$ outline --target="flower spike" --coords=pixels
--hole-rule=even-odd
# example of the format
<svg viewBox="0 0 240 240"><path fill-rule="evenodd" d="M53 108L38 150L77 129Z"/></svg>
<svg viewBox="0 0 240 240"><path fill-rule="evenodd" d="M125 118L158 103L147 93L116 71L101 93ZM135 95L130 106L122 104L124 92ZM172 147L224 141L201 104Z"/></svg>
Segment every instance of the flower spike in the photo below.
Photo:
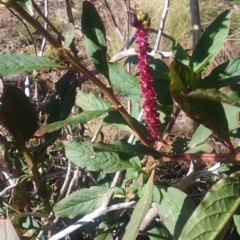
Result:
<svg viewBox="0 0 240 240"><path fill-rule="evenodd" d="M158 140L160 137L160 129L161 123L159 119L159 113L157 112L157 108L158 104L156 99L157 93L154 85L152 69L149 65L150 60L150 56L148 55L147 51L149 47L148 38L148 29L149 29L151 21L147 14L141 12L137 14L132 14L130 17L130 24L136 28L136 41L138 45L138 67L140 75L139 82L141 86L142 92L142 96L144 100L143 107L146 123L147 129L151 140Z"/></svg>

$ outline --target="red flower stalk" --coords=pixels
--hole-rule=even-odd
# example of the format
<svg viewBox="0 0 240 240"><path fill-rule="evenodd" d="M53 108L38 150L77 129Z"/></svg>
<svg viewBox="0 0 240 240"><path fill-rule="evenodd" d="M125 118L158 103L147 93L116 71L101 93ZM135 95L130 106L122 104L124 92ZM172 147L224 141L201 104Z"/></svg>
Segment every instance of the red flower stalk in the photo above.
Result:
<svg viewBox="0 0 240 240"><path fill-rule="evenodd" d="M147 14L141 13L137 14L132 14L130 18L130 24L137 28L136 33L136 41L138 44L138 67L140 76L139 81L142 91L142 96L144 100L143 107L147 128L149 135L152 140L158 140L160 137L160 129L161 123L159 119L159 114L157 111L157 101L156 99L157 93L154 87L154 85L152 69L149 65L150 60L150 56L148 55L147 51L149 47L148 38L148 30L150 23L150 19Z"/></svg>

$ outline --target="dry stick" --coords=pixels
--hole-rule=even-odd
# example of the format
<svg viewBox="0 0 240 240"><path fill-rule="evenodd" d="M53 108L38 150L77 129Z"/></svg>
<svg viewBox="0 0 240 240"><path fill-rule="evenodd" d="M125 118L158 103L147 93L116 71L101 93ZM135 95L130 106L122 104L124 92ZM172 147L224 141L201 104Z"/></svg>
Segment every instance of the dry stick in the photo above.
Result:
<svg viewBox="0 0 240 240"><path fill-rule="evenodd" d="M2 196L8 191L14 188L18 185L18 181L17 183L11 185L7 187L3 190L0 192L0 198Z"/></svg>
<svg viewBox="0 0 240 240"><path fill-rule="evenodd" d="M104 0L106 6L110 14L110 16L112 20L115 27L115 29L119 36L122 42L124 43L124 39L120 31L117 23L114 16L108 3L107 0Z"/></svg>
<svg viewBox="0 0 240 240"><path fill-rule="evenodd" d="M191 16L192 26L193 44L192 42L193 49L194 49L199 41L199 40L201 36L201 25L199 9L199 5L198 0L190 0L190 6ZM197 122L193 120L193 134L199 126L200 124Z"/></svg>
<svg viewBox="0 0 240 240"><path fill-rule="evenodd" d="M72 23L74 26L74 20L71 8L71 1L69 0L65 0L66 7L66 11L69 23ZM70 45L70 48L73 53L76 59L77 57L78 59L78 52L79 52L76 47L74 43L74 38Z"/></svg>
<svg viewBox="0 0 240 240"><path fill-rule="evenodd" d="M134 48L132 48L125 50L125 49L121 51L115 55L110 59L110 62L117 62L124 58L131 56L136 55L138 54ZM165 58L168 58L172 56L172 52L161 51L157 51L153 50L149 52L148 51L148 55L153 56L159 55Z"/></svg>
<svg viewBox="0 0 240 240"><path fill-rule="evenodd" d="M34 81L35 91L35 95L34 93L33 101L34 99L36 103L39 103L39 98L38 85L37 81ZM38 54L38 56L42 57L42 55L43 55L46 44L46 38L43 38L41 46L40 51ZM44 9L45 12L44 15L47 19L48 17L48 0L45 0ZM44 28L47 30L48 25L46 21L44 23Z"/></svg>
<svg viewBox="0 0 240 240"><path fill-rule="evenodd" d="M138 128L138 127L124 108L115 96L112 91L108 88L97 78L84 66L65 49L62 49L62 47L52 35L41 26L41 24L30 15L14 1L11 0L7 3L3 3L8 7L10 7L16 10L18 13L20 15L34 27L38 32L44 36L47 40L55 49L59 50L59 54L60 54L65 57L66 60L69 61L76 70L82 73L87 77L97 86L101 89L104 94L112 103L115 107L125 119L132 128L135 133L142 143L148 146L152 146L151 145L149 141L145 136Z"/></svg>
<svg viewBox="0 0 240 240"><path fill-rule="evenodd" d="M97 218L107 213L107 212L114 211L116 210L129 208L134 206L135 204L135 202L133 200L132 202L122 203L113 205L109 207L104 207L102 206L97 209L93 212L87 215L86 215L81 219L76 222L72 225L61 231L50 238L49 240L57 240L61 239L76 230L82 227L90 222L93 222L95 218Z"/></svg>
<svg viewBox="0 0 240 240"><path fill-rule="evenodd" d="M164 28L167 15L169 8L170 0L166 0L165 3L163 13L161 18L160 25L156 41L154 48L155 53L159 48L159 46L161 41L162 35Z"/></svg>
<svg viewBox="0 0 240 240"><path fill-rule="evenodd" d="M36 1L32 0L32 4L34 8L37 12L48 25L53 30L54 34L55 32L58 36L59 32L54 26L43 13L35 2Z"/></svg>
<svg viewBox="0 0 240 240"><path fill-rule="evenodd" d="M42 56L43 54L46 43L46 38L43 38L41 46L40 53L39 52L38 56ZM48 0L45 0L44 11L45 11L44 15L47 19L48 17ZM47 31L47 27L48 25L46 21L44 23L44 27Z"/></svg>

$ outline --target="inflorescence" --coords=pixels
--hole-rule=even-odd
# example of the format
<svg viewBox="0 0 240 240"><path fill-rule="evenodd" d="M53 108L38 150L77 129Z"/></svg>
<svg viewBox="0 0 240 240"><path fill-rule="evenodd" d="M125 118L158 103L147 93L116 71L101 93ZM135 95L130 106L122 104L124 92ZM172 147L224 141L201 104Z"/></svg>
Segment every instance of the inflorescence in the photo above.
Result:
<svg viewBox="0 0 240 240"><path fill-rule="evenodd" d="M157 101L156 99L157 93L154 87L153 74L152 69L149 65L150 61L150 57L147 52L149 47L148 38L148 31L150 24L150 19L147 14L141 12L137 14L131 14L130 19L130 24L136 28L136 41L138 45L138 67L140 76L139 81L142 91L142 96L144 101L143 103L143 107L147 129L151 140L158 140L160 137L160 129L161 123L159 119L159 114L157 111Z"/></svg>

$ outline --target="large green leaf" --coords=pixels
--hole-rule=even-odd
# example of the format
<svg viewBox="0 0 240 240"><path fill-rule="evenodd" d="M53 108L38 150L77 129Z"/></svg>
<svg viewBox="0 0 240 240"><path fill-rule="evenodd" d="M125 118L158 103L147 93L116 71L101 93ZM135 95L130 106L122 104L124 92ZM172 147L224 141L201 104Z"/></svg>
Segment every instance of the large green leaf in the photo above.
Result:
<svg viewBox="0 0 240 240"><path fill-rule="evenodd" d="M65 41L63 47L64 48L68 48L71 44L73 40L74 36L74 27L72 23L69 23L67 27L67 31L65 37Z"/></svg>
<svg viewBox="0 0 240 240"><path fill-rule="evenodd" d="M49 124L44 125L38 129L35 135L39 137L46 133L50 133L58 130L68 125L70 125L80 123L85 123L89 121L94 118L98 117L104 113L106 113L106 110L101 110L97 111L85 111L81 113L73 118L61 121L59 121Z"/></svg>
<svg viewBox="0 0 240 240"><path fill-rule="evenodd" d="M238 207L238 208L235 212L233 216L234 223L236 227L236 229L239 235L240 235L240 207Z"/></svg>
<svg viewBox="0 0 240 240"><path fill-rule="evenodd" d="M78 190L79 191L74 192L60 201L56 204L55 204L53 208L54 212L57 216L64 217L73 218L77 216L82 215L89 213L90 213L97 208L100 207L103 201L106 197L108 192L108 188L104 187L101 187L95 186L90 188Z"/></svg>
<svg viewBox="0 0 240 240"><path fill-rule="evenodd" d="M170 83L171 79L169 69L167 65L161 60L152 58L151 63L152 68L153 66L153 78L155 86L157 93L157 98L158 102L162 105L172 105L173 103L172 98L170 92Z"/></svg>
<svg viewBox="0 0 240 240"><path fill-rule="evenodd" d="M105 110L109 109L112 105L111 104L108 100L104 99L97 98L93 93L87 93L82 91L78 91L76 98L76 104L80 107L85 111L90 111Z"/></svg>
<svg viewBox="0 0 240 240"><path fill-rule="evenodd" d="M153 186L153 182L154 172L152 172L149 178L147 183L144 187L142 191L142 193L139 200L136 205L132 214L129 222L126 228L126 231L122 239L123 240L135 240L138 234L139 228L142 221L150 207L152 202Z"/></svg>
<svg viewBox="0 0 240 240"><path fill-rule="evenodd" d="M165 189L161 189L162 197L160 204L156 202L157 206L158 212L162 219L164 224L167 228L170 233L174 236L174 239L178 239L182 229L189 218L195 209L195 205L194 201L190 198L183 192L175 188L170 187Z"/></svg>
<svg viewBox="0 0 240 240"><path fill-rule="evenodd" d="M8 219L0 219L0 239L5 240L20 240L20 239L17 234L10 220Z"/></svg>
<svg viewBox="0 0 240 240"><path fill-rule="evenodd" d="M52 68L60 68L63 67L45 58L34 55L26 54L20 54L4 53L0 53L0 76L8 76L25 72L27 72L35 70L40 70Z"/></svg>
<svg viewBox="0 0 240 240"><path fill-rule="evenodd" d="M188 153L198 153L202 152L203 153L212 152L213 148L208 144L206 142L212 133L213 132L209 129L202 125L200 125L192 137L192 138L187 147L185 150Z"/></svg>
<svg viewBox="0 0 240 240"><path fill-rule="evenodd" d="M50 99L50 103L47 108L46 111L48 115L47 124L49 124L58 121L65 120L68 116L75 102L76 88L75 80L76 78L75 73L68 71L59 79L55 86L56 89L54 94L53 95ZM45 135L46 140L50 140L52 141L54 140L60 136L60 130Z"/></svg>
<svg viewBox="0 0 240 240"><path fill-rule="evenodd" d="M121 64L114 63L110 63L108 64L109 68L109 71L111 82L116 89L122 94L127 97L137 102L141 102L141 91L140 86L136 77L132 74L126 71Z"/></svg>
<svg viewBox="0 0 240 240"><path fill-rule="evenodd" d="M204 127L206 126L200 125L197 129L192 137L191 141L189 142L188 147L191 148L198 146L205 143L209 137L212 133L212 131L208 128Z"/></svg>
<svg viewBox="0 0 240 240"><path fill-rule="evenodd" d="M212 132L220 138L228 143L232 151L233 149L230 139L228 135L228 123L223 107L221 103L206 99L192 98L186 96L189 92L194 91L199 88L201 88L207 91L205 84L199 77L198 75L194 73L191 69L184 65L180 61L175 60L170 64L170 69L172 80L170 86L171 93L174 99L179 105L182 110L186 113L186 115L202 124L212 130Z"/></svg>
<svg viewBox="0 0 240 240"><path fill-rule="evenodd" d="M38 116L34 106L30 101L23 91L16 87L11 85L5 87L4 96L2 100L2 107L0 116L0 120L2 123L14 137L18 140L23 141L27 141L31 138L38 127Z"/></svg>
<svg viewBox="0 0 240 240"><path fill-rule="evenodd" d="M149 155L159 158L163 155L162 154L154 149L153 149L141 144L137 144L133 145L126 142L122 140L118 140L120 141L117 141L112 144L107 144L102 142L98 142L94 144L94 149L100 150L103 151L110 151L118 153L123 153L132 155L132 157L134 156L145 155Z"/></svg>
<svg viewBox="0 0 240 240"><path fill-rule="evenodd" d="M190 60L190 65L193 70L194 68L194 72L198 73L202 71L216 56L222 48L224 43L224 40L227 38L230 24L230 11L228 10L222 13L214 20L203 34L195 48L193 52L192 56Z"/></svg>
<svg viewBox="0 0 240 240"><path fill-rule="evenodd" d="M236 84L240 82L239 78L240 74L240 58L234 58L232 59L219 65L215 68L212 71L208 76L204 78L204 80L208 85L211 88L218 88L235 85Z"/></svg>
<svg viewBox="0 0 240 240"><path fill-rule="evenodd" d="M240 202L240 172L238 172L218 181L206 195L200 204L197 208L193 213L184 227L178 239L180 240L207 239L215 239L224 227L229 221L239 206Z"/></svg>
<svg viewBox="0 0 240 240"><path fill-rule="evenodd" d="M194 91L192 91L184 95L187 97L192 98L206 99L218 102L224 102L231 105L235 106L240 107L240 94L239 94L236 92L230 92L226 94L224 94L221 92L215 89L197 89Z"/></svg>
<svg viewBox="0 0 240 240"><path fill-rule="evenodd" d="M158 227L153 227L151 226L147 228L146 234L148 235L149 239L150 240L171 240L173 239L168 232L164 228Z"/></svg>
<svg viewBox="0 0 240 240"><path fill-rule="evenodd" d="M122 130L127 131L134 133L123 116L118 112L114 111L110 112L109 112L107 116L103 118L103 124L111 125ZM145 136L148 136L147 131L144 125L142 124L134 118L132 118L132 122L133 120L135 123Z"/></svg>
<svg viewBox="0 0 240 240"><path fill-rule="evenodd" d="M81 21L82 31L84 35L86 49L88 57L93 63L99 72L100 72L107 78L109 78L109 71L106 56L107 55L106 38L105 29L102 21L96 9L92 3L88 1L84 1L83 4L82 13L82 17Z"/></svg>
<svg viewBox="0 0 240 240"><path fill-rule="evenodd" d="M96 240L113 240L113 237L111 232L107 231L104 232L99 234L93 239Z"/></svg>
<svg viewBox="0 0 240 240"><path fill-rule="evenodd" d="M189 65L189 61L186 53L182 46L176 41L174 41L172 45L172 57L183 63L183 64L188 66Z"/></svg>
<svg viewBox="0 0 240 240"><path fill-rule="evenodd" d="M32 16L34 15L33 9L32 2L31 0L17 0L18 4L21 6Z"/></svg>
<svg viewBox="0 0 240 240"><path fill-rule="evenodd" d="M65 151L66 155L69 159L71 161L82 168L83 168L89 171L102 171L106 173L110 173L118 171L129 168L133 168L132 164L126 161L121 160L118 155L117 153L105 151L103 152L95 152L93 148L93 144L90 142L72 142L64 141L63 143L65 147Z"/></svg>

